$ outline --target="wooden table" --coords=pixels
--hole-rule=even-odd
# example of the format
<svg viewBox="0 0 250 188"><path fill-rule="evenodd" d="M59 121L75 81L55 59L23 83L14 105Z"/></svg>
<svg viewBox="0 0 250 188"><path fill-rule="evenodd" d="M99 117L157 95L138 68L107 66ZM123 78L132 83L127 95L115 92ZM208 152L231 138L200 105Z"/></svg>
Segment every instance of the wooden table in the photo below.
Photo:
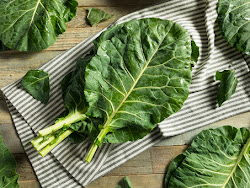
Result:
<svg viewBox="0 0 250 188"><path fill-rule="evenodd" d="M99 31L122 16L139 9L146 7L160 1L154 0L124 0L119 1L115 0L78 0L79 4L76 17L68 24L68 28L66 32L59 36L55 44L47 49L40 52L16 52L14 51L0 52L0 88L1 88L21 78L28 70L36 68L44 64L62 52L72 47L83 40ZM129 176L132 183L135 188L161 188L163 183L164 174L169 163L176 156L184 151L192 137L197 134L200 130L196 130L164 141L140 154L136 157L87 186L87 188L100 188L115 187L124 176ZM33 188L40 187L39 183L30 164L19 140L12 122L4 99L2 93L0 95L0 134L3 138L4 142L16 158L18 167L17 170L20 176L19 182L22 188ZM86 21L86 9L89 7L97 7L115 16L109 20L101 23L94 27L90 27ZM250 127L250 112L248 112L216 123L208 127L215 127L225 125L229 125Z"/></svg>

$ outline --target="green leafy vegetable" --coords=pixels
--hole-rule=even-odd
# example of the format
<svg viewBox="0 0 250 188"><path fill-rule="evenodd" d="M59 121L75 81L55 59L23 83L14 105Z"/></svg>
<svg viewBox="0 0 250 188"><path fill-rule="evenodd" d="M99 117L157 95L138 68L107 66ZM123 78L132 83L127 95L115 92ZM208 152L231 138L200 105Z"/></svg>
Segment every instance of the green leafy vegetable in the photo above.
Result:
<svg viewBox="0 0 250 188"><path fill-rule="evenodd" d="M59 141L63 140L70 135L75 131L81 132L80 128L84 129L86 128L81 126L85 124L84 121L86 118L85 111L86 113L87 104L85 101L84 93L85 79L84 80L85 73L85 69L86 65L90 60L92 56L88 56L84 59L80 59L77 64L76 69L72 72L65 76L61 83L63 102L64 100L64 106L66 107L66 111L56 120L54 125L39 131L40 136L32 140L31 142L36 149L39 150L41 155L44 156L50 151L58 144L60 143ZM84 135L78 135L75 133L69 138L73 143L77 143L81 141L81 140ZM56 138L56 131L62 131L66 134L62 134ZM45 142L44 138L47 138ZM48 144L52 142L53 144Z"/></svg>
<svg viewBox="0 0 250 188"><path fill-rule="evenodd" d="M86 68L85 98L90 105L86 114L90 117L100 118L104 119L100 132L86 157L86 161L90 161L98 146L100 146L104 138L110 143L118 143L128 141L133 141L142 138L147 134L160 122L179 110L188 96L191 79L191 38L185 29L179 25L170 21L150 18L150 19L134 20L114 27L101 35L98 39L98 48L95 55Z"/></svg>
<svg viewBox="0 0 250 188"><path fill-rule="evenodd" d="M191 60L196 63L198 62L199 52L199 48L193 40L191 42L192 52L191 56Z"/></svg>
<svg viewBox="0 0 250 188"><path fill-rule="evenodd" d="M36 99L40 101L45 104L47 104L49 100L50 87L49 82L49 77L48 73L47 73L42 70L29 70L23 78L21 82L24 89L32 96Z"/></svg>
<svg viewBox="0 0 250 188"><path fill-rule="evenodd" d="M250 20L249 22L250 14L250 5L249 0L219 0L218 7L218 23L223 35L230 45L247 54L250 54Z"/></svg>
<svg viewBox="0 0 250 188"><path fill-rule="evenodd" d="M231 70L225 70L221 72L217 71L216 74L216 80L221 80L220 85L217 92L217 101L219 106L221 106L223 102L224 102L229 99L235 93L236 87L238 83L238 81L236 77L235 76L235 71Z"/></svg>
<svg viewBox="0 0 250 188"><path fill-rule="evenodd" d="M16 172L16 162L13 156L8 149L4 144L1 135L0 137L0 187L5 188L19 188L18 180L19 176Z"/></svg>
<svg viewBox="0 0 250 188"><path fill-rule="evenodd" d="M6 47L6 45L5 47L1 41L0 42L0 52L3 51L8 51L10 49Z"/></svg>
<svg viewBox="0 0 250 188"><path fill-rule="evenodd" d="M110 19L113 16L108 14L107 15L104 11L94 8L90 8L89 7L88 12L87 18L89 22L91 25L92 26L93 26L103 21Z"/></svg>
<svg viewBox="0 0 250 188"><path fill-rule="evenodd" d="M20 51L37 51L42 50L53 44L56 40L59 34L63 33L66 29L66 22L68 22L75 16L77 7L78 4L76 0L62 0L64 1L56 0L52 1L40 0L29 0L25 1L19 0L14 1L10 0L0 0L0 39L3 43L3 44L11 49L14 49Z"/></svg>
<svg viewBox="0 0 250 188"><path fill-rule="evenodd" d="M50 139L45 143L47 144L54 139L54 133L66 126L71 133L75 131L70 137L78 141L86 135L95 142L87 155L86 160L90 162L96 150L103 142L114 143L118 143L140 139L150 132L158 123L179 110L188 96L191 79L192 62L191 57L192 49L191 42L191 38L187 31L179 25L171 21L151 18L146 19L134 20L112 27L101 34L94 42L94 49L88 57L84 58L86 69L82 69L76 68L76 71L66 76L62 82L63 98L68 115L58 119L54 125L39 131L40 137L33 140L32 143L39 151L43 145L43 137L50 135ZM46 152L42 152L42 156L50 150L45 148Z"/></svg>
<svg viewBox="0 0 250 188"><path fill-rule="evenodd" d="M119 184L116 188L132 188L132 185L128 177L127 176L125 177L121 180Z"/></svg>
<svg viewBox="0 0 250 188"><path fill-rule="evenodd" d="M180 188L185 187L249 187L250 183L250 131L244 127L239 129L229 126L225 126L219 128L206 130L197 135L187 150L176 158L173 161L170 165L168 172L165 178L165 188L176 187Z"/></svg>

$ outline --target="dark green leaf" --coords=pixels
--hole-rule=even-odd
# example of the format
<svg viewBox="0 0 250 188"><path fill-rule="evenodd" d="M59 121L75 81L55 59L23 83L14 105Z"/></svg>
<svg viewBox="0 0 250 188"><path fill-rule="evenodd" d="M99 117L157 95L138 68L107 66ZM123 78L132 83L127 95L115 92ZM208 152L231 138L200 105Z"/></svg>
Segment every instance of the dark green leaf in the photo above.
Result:
<svg viewBox="0 0 250 188"><path fill-rule="evenodd" d="M218 23L223 35L230 45L247 54L250 54L250 20L249 22L250 14L250 5L249 0L219 0L218 7Z"/></svg>
<svg viewBox="0 0 250 188"><path fill-rule="evenodd" d="M66 107L66 111L61 118L58 118L57 122L68 119L71 116L78 113L79 114L84 114L88 106L85 100L84 92L85 80L85 68L87 64L88 64L92 57L92 55L88 55L83 59L79 59L76 66L75 70L70 73L64 77L61 83L62 93L63 98L65 107ZM69 129L70 128L77 132L75 132L69 136L69 140L73 143L79 143L85 140L87 136L87 132L96 135L97 133L94 134L93 131L98 132L92 122L88 119L84 121L82 120L76 122L69 125Z"/></svg>
<svg viewBox="0 0 250 188"><path fill-rule="evenodd" d="M69 125L69 128L73 129L75 131L83 132L85 130L87 123L84 121L80 121Z"/></svg>
<svg viewBox="0 0 250 188"><path fill-rule="evenodd" d="M3 188L19 188L18 181L19 176L18 175L16 172L16 162L13 156L8 149L4 144L1 135L0 138L0 187Z"/></svg>
<svg viewBox="0 0 250 188"><path fill-rule="evenodd" d="M121 180L119 184L116 188L132 188L132 185L128 177L127 176L125 177Z"/></svg>
<svg viewBox="0 0 250 188"><path fill-rule="evenodd" d="M168 170L165 177L165 186L163 187L168 188L169 182L172 175L176 170L182 163L186 156L182 154L180 155L179 155L175 158L174 159L170 164L168 168Z"/></svg>
<svg viewBox="0 0 250 188"><path fill-rule="evenodd" d="M230 126L225 126L219 128L206 130L197 135L192 142L190 147L183 153L181 159L178 155L178 159L173 161L174 165L170 164L170 168L171 174L168 173L166 179L165 186L170 188L175 187L181 188L192 187L249 187L250 181L250 131L245 128L238 129Z"/></svg>
<svg viewBox="0 0 250 188"><path fill-rule="evenodd" d="M235 72L231 70L225 70L221 72L217 71L216 74L216 80L221 80L220 85L217 92L217 101L219 106L221 106L223 102L224 102L229 99L235 93L236 87L238 83L238 81L236 77L235 76Z"/></svg>
<svg viewBox="0 0 250 188"><path fill-rule="evenodd" d="M112 15L107 14L103 11L95 8L90 8L89 7L88 12L87 18L89 22L91 25L92 26L93 26L112 17Z"/></svg>
<svg viewBox="0 0 250 188"><path fill-rule="evenodd" d="M198 62L199 54L199 48L193 40L191 42L192 52L191 56L191 60L196 63Z"/></svg>
<svg viewBox="0 0 250 188"><path fill-rule="evenodd" d="M29 70L23 78L21 82L24 89L32 96L36 99L40 101L45 104L47 104L49 100L50 87L49 82L49 77L48 73L47 73L42 70Z"/></svg>
<svg viewBox="0 0 250 188"><path fill-rule="evenodd" d="M187 31L179 25L170 21L151 18L150 19L134 20L127 22L111 28L103 33L95 42L97 54L92 58L86 69L86 77L85 96L89 104L87 115L91 117L95 117L104 119L100 135L98 137L98 146L106 134L105 141L112 143L118 143L128 141L133 141L141 138L147 134L160 122L179 110L188 96L191 79L191 38Z"/></svg>
<svg viewBox="0 0 250 188"><path fill-rule="evenodd" d="M61 83L63 102L64 100L64 105L68 111L69 113L73 113L77 111L80 113L86 111L87 105L85 101L84 93L85 79L85 68L88 63L92 57L93 56L87 56L83 59L79 59L77 64L75 70L70 73L64 77Z"/></svg>
<svg viewBox="0 0 250 188"><path fill-rule="evenodd" d="M74 132L70 135L69 135L68 139L71 143L76 144L78 144L84 141L85 139L86 141L87 135L82 133L76 132Z"/></svg>
<svg viewBox="0 0 250 188"><path fill-rule="evenodd" d="M7 48L0 40L0 51L8 51L10 49L8 48Z"/></svg>
<svg viewBox="0 0 250 188"><path fill-rule="evenodd" d="M28 0L24 2L23 0L18 0L14 1L10 0L0 0L0 39L8 48L20 51L37 51L42 50L53 44L56 40L59 34L63 33L66 29L66 22L70 21L75 15L78 4L76 0L62 0L64 1L56 0L51 1L43 0Z"/></svg>

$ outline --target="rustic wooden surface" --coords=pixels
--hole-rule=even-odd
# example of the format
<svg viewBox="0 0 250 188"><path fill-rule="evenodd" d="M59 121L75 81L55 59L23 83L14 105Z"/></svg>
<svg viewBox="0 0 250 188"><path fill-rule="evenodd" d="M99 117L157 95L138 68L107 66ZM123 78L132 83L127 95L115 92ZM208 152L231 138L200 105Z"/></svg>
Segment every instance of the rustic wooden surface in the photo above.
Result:
<svg viewBox="0 0 250 188"><path fill-rule="evenodd" d="M72 47L83 40L99 31L122 16L134 11L148 6L155 3L160 2L157 0L128 0L124 1L110 0L78 0L79 4L77 15L68 25L67 31L63 34L59 36L55 44L44 51L31 53L27 52L16 52L14 51L0 52L0 88L1 88L21 78L28 70L36 68L44 64L59 54L63 51ZM129 176L134 188L162 188L163 182L164 174L170 161L179 154L183 152L192 137L197 134L200 130L196 130L173 138L167 139L155 146L147 150L131 160L102 177L88 185L87 188L98 188L115 187L120 180L125 176ZM6 145L14 155L17 161L18 166L17 171L20 175L19 184L24 188L39 188L40 186L38 181L17 136L8 111L2 94L0 92L0 132ZM94 27L90 27L86 21L86 9L89 7L97 7L113 15L115 15L109 20L101 23ZM250 127L250 112L235 116L222 121L215 123L208 127L215 127L225 125L233 125Z"/></svg>

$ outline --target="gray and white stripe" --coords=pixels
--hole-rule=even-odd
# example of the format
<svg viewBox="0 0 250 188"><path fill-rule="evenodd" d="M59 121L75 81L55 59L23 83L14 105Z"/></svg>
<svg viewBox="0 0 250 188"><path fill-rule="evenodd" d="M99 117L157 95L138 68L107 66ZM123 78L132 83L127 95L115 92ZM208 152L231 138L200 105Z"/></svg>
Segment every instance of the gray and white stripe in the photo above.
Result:
<svg viewBox="0 0 250 188"><path fill-rule="evenodd" d="M98 151L90 165L82 160L89 146L87 141L77 145L64 141L55 148L49 155L44 158L40 157L36 151L31 146L25 144L30 140L35 137L37 131L49 125L53 124L54 120L64 109L61 97L60 83L65 74L73 70L77 59L86 55L92 47L92 42L100 33L100 32L82 42L58 56L40 68L50 73L51 95L50 103L46 106L35 100L23 90L20 84L20 80L2 89L7 101L17 131L35 171L42 187L79 187L84 186L147 149L160 141L163 137L174 136L234 115L245 112L250 110L250 91L249 87L250 81L249 71L250 57L242 54L229 46L222 37L216 21L217 15L216 11L217 5L217 0L170 0L163 3L135 12L123 17L108 27L133 19L137 19L149 17L155 17L172 20L182 25L192 36L194 40L200 48L200 57L198 62L193 71L193 78L189 96L182 110L160 123L158 127L148 135L142 139L134 142L128 142L120 144L105 144ZM217 83L213 80L216 70L235 69L239 82L235 95L220 108L216 107L216 93Z"/></svg>

